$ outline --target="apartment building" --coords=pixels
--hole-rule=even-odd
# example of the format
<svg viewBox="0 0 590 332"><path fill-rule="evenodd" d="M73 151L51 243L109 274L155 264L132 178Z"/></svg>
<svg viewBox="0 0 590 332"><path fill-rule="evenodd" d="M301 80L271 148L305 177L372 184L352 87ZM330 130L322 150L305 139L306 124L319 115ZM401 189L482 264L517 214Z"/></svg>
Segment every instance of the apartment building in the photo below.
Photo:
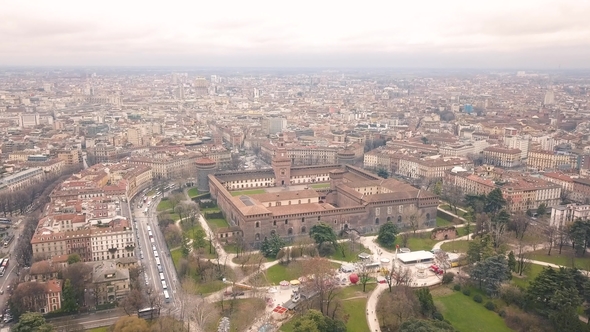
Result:
<svg viewBox="0 0 590 332"><path fill-rule="evenodd" d="M45 173L42 168L38 167L33 167L5 177L0 179L0 191L5 191L13 192L18 190L23 189L35 183L42 181L45 175Z"/></svg>
<svg viewBox="0 0 590 332"><path fill-rule="evenodd" d="M190 176L196 172L195 161L203 155L198 153L194 153L183 151L152 151L138 154L123 159L121 162L136 165L142 165L150 167L152 171L152 177L155 179L173 179Z"/></svg>
<svg viewBox="0 0 590 332"><path fill-rule="evenodd" d="M70 166L73 165L77 165L81 163L82 163L82 153L81 151L76 149L71 149L73 150L63 151L58 153L58 159L63 160L65 161L66 165Z"/></svg>
<svg viewBox="0 0 590 332"><path fill-rule="evenodd" d="M590 203L590 179L584 178L577 178L573 180L573 188L572 193L570 198L574 201L581 203L586 204Z"/></svg>
<svg viewBox="0 0 590 332"><path fill-rule="evenodd" d="M564 170L576 168L577 162L577 157L572 154L564 154L551 151L535 150L529 152L529 156L527 162L527 167L534 168L539 171L546 170Z"/></svg>
<svg viewBox="0 0 590 332"><path fill-rule="evenodd" d="M396 173L411 178L425 178L430 179L441 178L448 172L456 166L464 166L469 163L467 160L459 158L458 159L428 158L419 159L414 157L408 157L399 160L399 167Z"/></svg>
<svg viewBox="0 0 590 332"><path fill-rule="evenodd" d="M455 185L461 188L465 194L469 194L478 195L487 194L495 188L500 188L501 191L508 204L508 209L513 212L518 211L525 211L538 208L539 205L544 204L549 207L557 206L560 202L561 192L562 188L558 185L539 178L524 175L517 173L504 174L500 179L491 179L468 172L448 172L444 178L444 183Z"/></svg>
<svg viewBox="0 0 590 332"><path fill-rule="evenodd" d="M573 178L567 175L562 173L552 172L542 173L541 177L545 180L558 185L561 186L563 191L568 192L572 192L574 183Z"/></svg>
<svg viewBox="0 0 590 332"><path fill-rule="evenodd" d="M101 261L118 259L124 257L134 257L135 242L132 230L128 220L120 216L113 219L108 223L108 227L94 227L91 231L91 243L92 261ZM98 221L96 226L103 225L103 223L98 224Z"/></svg>
<svg viewBox="0 0 590 332"><path fill-rule="evenodd" d="M516 167L520 166L522 164L521 160L522 152L520 149L516 149L504 148L495 146L493 147L488 147L483 150L483 156L484 162L491 165L503 167L507 168Z"/></svg>
<svg viewBox="0 0 590 332"><path fill-rule="evenodd" d="M565 205L561 205L553 207L551 211L550 224L552 226L561 228L573 222L578 219L587 220L590 218L590 205L569 204Z"/></svg>

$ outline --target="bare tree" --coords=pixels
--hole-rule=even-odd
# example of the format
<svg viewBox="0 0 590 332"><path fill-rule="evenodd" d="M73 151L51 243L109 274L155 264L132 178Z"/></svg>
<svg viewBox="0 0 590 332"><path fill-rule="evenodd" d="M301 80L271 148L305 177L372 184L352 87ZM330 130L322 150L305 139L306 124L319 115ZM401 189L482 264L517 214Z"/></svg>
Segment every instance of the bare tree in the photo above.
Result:
<svg viewBox="0 0 590 332"><path fill-rule="evenodd" d="M424 215L423 211L419 209L414 205L410 205L404 207L402 214L403 219L413 231L414 235L418 229L423 225L424 221Z"/></svg>
<svg viewBox="0 0 590 332"><path fill-rule="evenodd" d="M449 203L449 205L456 215L458 215L457 205L461 203L465 196L463 191L461 187L452 184L446 183L442 186L442 191L441 195L444 200Z"/></svg>
<svg viewBox="0 0 590 332"><path fill-rule="evenodd" d="M513 230L515 233L515 235L518 240L522 240L530 224L530 218L527 216L522 212L516 212L512 217L510 222L509 223L509 230Z"/></svg>
<svg viewBox="0 0 590 332"><path fill-rule="evenodd" d="M394 288L392 292L385 293L380 300L376 309L377 316L379 320L380 326L382 326L384 331L396 331L402 323L412 317L420 316L420 304L414 291L414 290L407 286L400 286Z"/></svg>
<svg viewBox="0 0 590 332"><path fill-rule="evenodd" d="M337 295L338 285L335 279L335 273L330 262L326 259L317 257L319 258L313 258L302 262L303 266L304 275L314 275L314 278L304 287L309 287L311 292L317 292L318 295L314 298L315 306L321 312L325 315L329 316L334 309L330 307Z"/></svg>
<svg viewBox="0 0 590 332"><path fill-rule="evenodd" d="M389 292L392 292L393 286L398 286L403 285L407 286L411 285L412 281L414 280L414 276L411 270L393 261L390 270L382 270L382 272L385 276L389 288Z"/></svg>
<svg viewBox="0 0 590 332"><path fill-rule="evenodd" d="M132 289L124 299L120 302L119 306L122 307L126 314L130 316L137 313L141 309L144 307L145 300L140 290L136 289Z"/></svg>
<svg viewBox="0 0 590 332"><path fill-rule="evenodd" d="M551 252L557 239L556 238L558 233L558 229L556 226L550 225L545 228L544 229L544 233L547 240L547 243L548 251L547 255L551 256Z"/></svg>
<svg viewBox="0 0 590 332"><path fill-rule="evenodd" d="M367 262L361 262L357 264L358 270L357 274L359 278L359 282L360 282L363 288L363 292L366 292L366 285L371 278L371 275L373 271L373 269L367 266Z"/></svg>

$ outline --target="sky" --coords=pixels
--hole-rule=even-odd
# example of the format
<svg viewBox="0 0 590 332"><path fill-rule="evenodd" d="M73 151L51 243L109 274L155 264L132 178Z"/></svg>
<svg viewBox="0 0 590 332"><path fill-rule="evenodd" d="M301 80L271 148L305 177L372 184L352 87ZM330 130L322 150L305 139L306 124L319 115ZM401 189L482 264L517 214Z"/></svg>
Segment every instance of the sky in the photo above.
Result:
<svg viewBox="0 0 590 332"><path fill-rule="evenodd" d="M274 1L258 0L180 1L174 0L158 1L108 0L94 1L0 0L0 66L171 66L220 67L366 67L411 68L497 68L532 69L590 69L590 0L468 0L432 1L418 0L342 1L322 0Z"/></svg>

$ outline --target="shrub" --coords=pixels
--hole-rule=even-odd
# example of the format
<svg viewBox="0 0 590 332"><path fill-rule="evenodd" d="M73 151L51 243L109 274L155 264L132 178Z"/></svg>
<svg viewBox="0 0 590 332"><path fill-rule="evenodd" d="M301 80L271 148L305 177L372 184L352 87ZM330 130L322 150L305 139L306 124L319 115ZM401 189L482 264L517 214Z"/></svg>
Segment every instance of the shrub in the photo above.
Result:
<svg viewBox="0 0 590 332"><path fill-rule="evenodd" d="M496 307L494 303L490 301L488 301L485 305L484 304L485 308L492 311L496 309Z"/></svg>
<svg viewBox="0 0 590 332"><path fill-rule="evenodd" d="M506 317L506 311L504 310L500 310L498 313L499 316L503 318Z"/></svg>
<svg viewBox="0 0 590 332"><path fill-rule="evenodd" d="M476 294L475 296L474 294L473 300L478 303L482 303L483 301L483 299L481 295L480 294Z"/></svg>
<svg viewBox="0 0 590 332"><path fill-rule="evenodd" d="M470 296L471 293L469 289L463 289L462 293L467 296Z"/></svg>
<svg viewBox="0 0 590 332"><path fill-rule="evenodd" d="M508 305L514 304L522 308L524 304L525 300L525 295L523 291L519 287L512 285L502 285L500 289L500 298Z"/></svg>
<svg viewBox="0 0 590 332"><path fill-rule="evenodd" d="M449 284L454 281L455 274L451 272L445 272L442 278L442 283L445 284Z"/></svg>
<svg viewBox="0 0 590 332"><path fill-rule="evenodd" d="M454 290L456 291L460 291L461 289L461 285L459 284L455 284L453 287Z"/></svg>
<svg viewBox="0 0 590 332"><path fill-rule="evenodd" d="M443 317L442 313L438 312L434 312L432 316L435 320L443 321L444 319L444 315Z"/></svg>

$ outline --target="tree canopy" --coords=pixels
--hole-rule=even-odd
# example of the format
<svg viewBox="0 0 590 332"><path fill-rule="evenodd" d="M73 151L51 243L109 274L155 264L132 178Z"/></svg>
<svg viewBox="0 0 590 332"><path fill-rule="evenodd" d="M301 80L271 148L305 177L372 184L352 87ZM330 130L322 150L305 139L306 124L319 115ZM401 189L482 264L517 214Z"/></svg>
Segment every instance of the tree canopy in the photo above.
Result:
<svg viewBox="0 0 590 332"><path fill-rule="evenodd" d="M309 233L319 247L321 247L323 243L331 243L336 249L338 244L337 241L337 237L333 229L325 223L321 222L315 225L311 228Z"/></svg>
<svg viewBox="0 0 590 332"><path fill-rule="evenodd" d="M81 262L81 257L76 253L72 254L70 254L67 259L67 264L70 265L76 263Z"/></svg>
<svg viewBox="0 0 590 332"><path fill-rule="evenodd" d="M471 277L475 280L479 281L480 288L485 290L488 295L495 295L498 293L501 283L510 279L511 278L511 274L508 262L504 255L499 255L490 257L476 264L471 271Z"/></svg>
<svg viewBox="0 0 590 332"><path fill-rule="evenodd" d="M446 322L442 321L430 320L424 320L416 319L412 318L401 325L399 332L451 332L456 331L451 325Z"/></svg>
<svg viewBox="0 0 590 332"><path fill-rule="evenodd" d="M276 258L279 252L285 245L285 241L281 239L278 235L274 234L272 234L269 240L269 238L265 238L262 243L261 247L261 251L262 253L265 257Z"/></svg>
<svg viewBox="0 0 590 332"><path fill-rule="evenodd" d="M306 312L306 314L296 319L293 331L296 332L346 332L346 327L344 322L322 315L322 313L316 310L311 309Z"/></svg>
<svg viewBox="0 0 590 332"><path fill-rule="evenodd" d="M41 313L33 312L28 312L21 315L17 324L13 327L12 331L17 332L51 332L55 331L53 326L47 323Z"/></svg>
<svg viewBox="0 0 590 332"><path fill-rule="evenodd" d="M391 247L395 244L397 234L399 233L397 228L393 222L387 222L380 227L377 239L380 244L386 247Z"/></svg>

